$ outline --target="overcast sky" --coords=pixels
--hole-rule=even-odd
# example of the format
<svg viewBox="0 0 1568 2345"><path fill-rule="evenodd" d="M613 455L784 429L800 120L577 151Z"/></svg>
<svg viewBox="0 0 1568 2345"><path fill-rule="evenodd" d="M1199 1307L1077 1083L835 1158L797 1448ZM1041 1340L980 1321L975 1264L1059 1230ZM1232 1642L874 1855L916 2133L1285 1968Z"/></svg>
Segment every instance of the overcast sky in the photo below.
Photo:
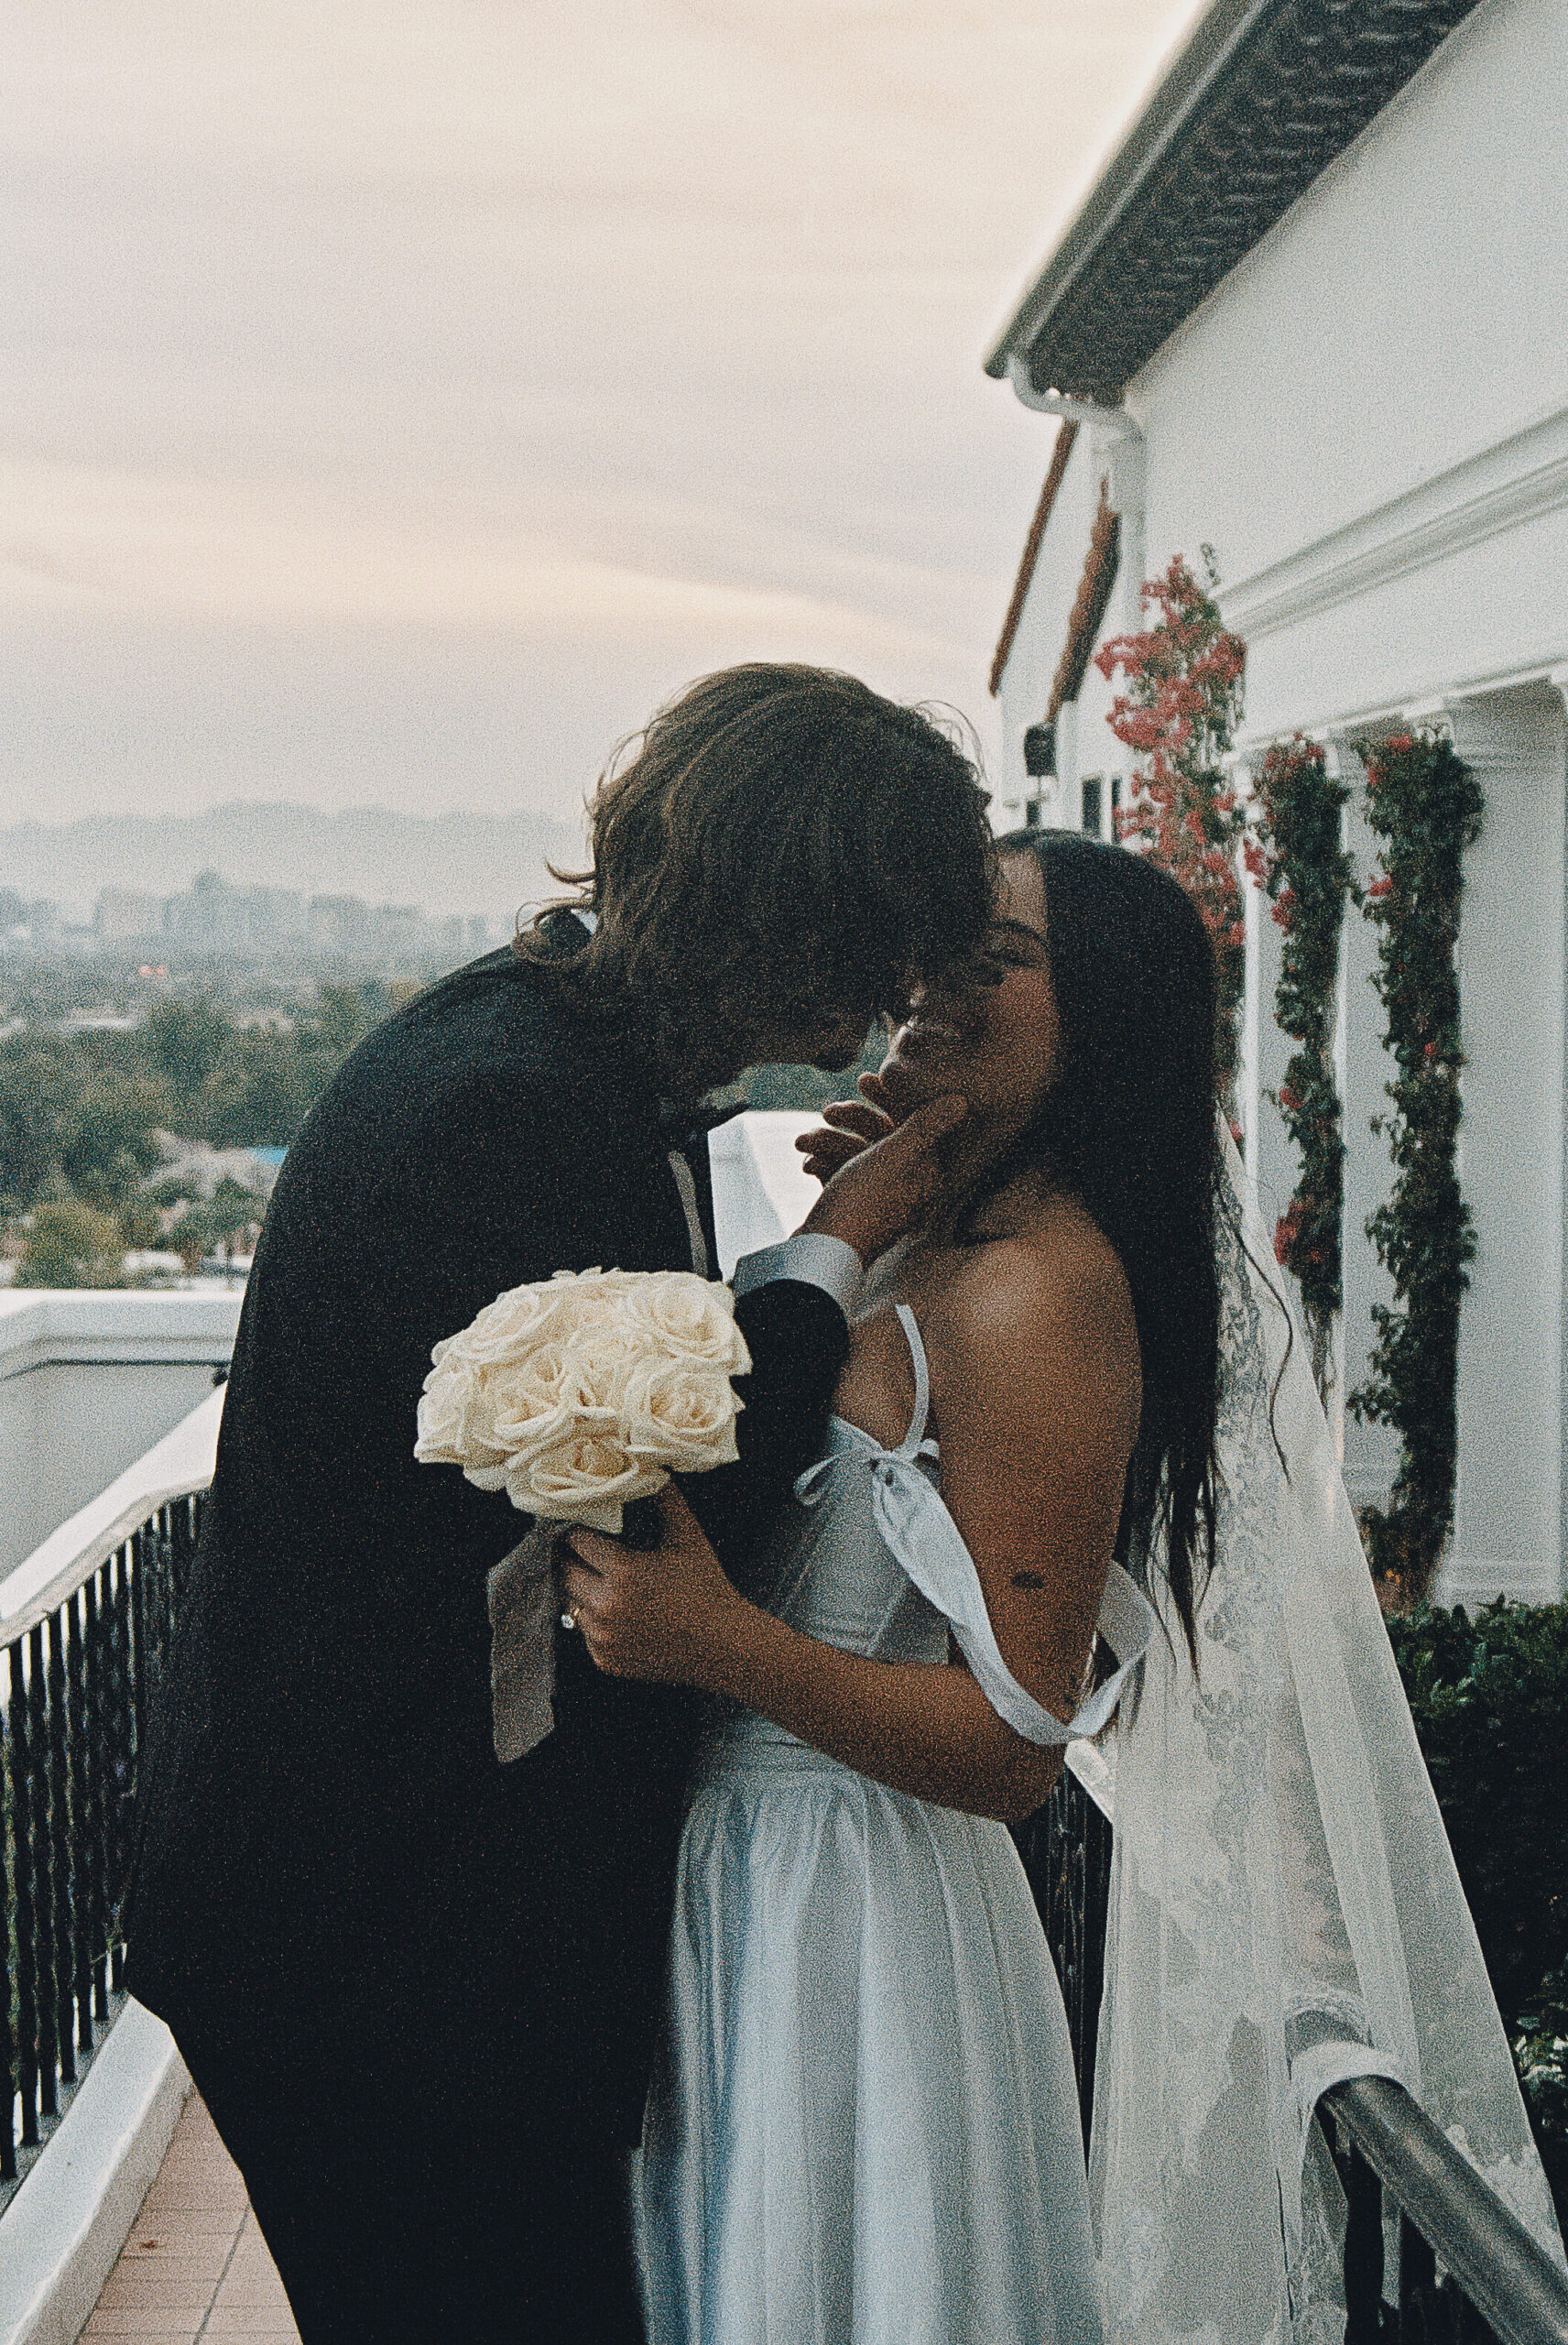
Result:
<svg viewBox="0 0 1568 2345"><path fill-rule="evenodd" d="M2 24L6 365L0 510L5 628L0 818L197 809L226 798L575 813L610 743L692 674L745 657L805 658L851 668L890 693L954 702L993 739L984 678L1054 428L981 374L984 351L1193 0L11 0Z"/></svg>

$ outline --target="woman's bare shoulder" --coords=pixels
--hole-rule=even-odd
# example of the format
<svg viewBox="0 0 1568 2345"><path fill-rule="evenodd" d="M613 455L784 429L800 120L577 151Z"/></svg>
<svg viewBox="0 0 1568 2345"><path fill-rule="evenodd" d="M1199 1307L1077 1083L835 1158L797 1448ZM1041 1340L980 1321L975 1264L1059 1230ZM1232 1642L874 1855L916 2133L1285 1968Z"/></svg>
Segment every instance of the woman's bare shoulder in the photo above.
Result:
<svg viewBox="0 0 1568 2345"><path fill-rule="evenodd" d="M1053 1321L1082 1319L1111 1332L1135 1333L1135 1318L1126 1273L1114 1248L1084 1210L1070 1199L1050 1198L1013 1218L1007 1231L950 1252L940 1279L933 1282L933 1307L954 1333L1049 1317Z"/></svg>
<svg viewBox="0 0 1568 2345"><path fill-rule="evenodd" d="M1040 1387L1035 1398L1056 1397L1067 1382L1079 1397L1101 1399L1138 1388L1138 1355L1135 1314L1126 1274L1114 1249L1084 1211L1070 1200L1052 1198L1016 1218L1006 1233L953 1252L932 1286L927 1314L929 1335L950 1373L987 1387L1005 1382L1016 1395Z"/></svg>

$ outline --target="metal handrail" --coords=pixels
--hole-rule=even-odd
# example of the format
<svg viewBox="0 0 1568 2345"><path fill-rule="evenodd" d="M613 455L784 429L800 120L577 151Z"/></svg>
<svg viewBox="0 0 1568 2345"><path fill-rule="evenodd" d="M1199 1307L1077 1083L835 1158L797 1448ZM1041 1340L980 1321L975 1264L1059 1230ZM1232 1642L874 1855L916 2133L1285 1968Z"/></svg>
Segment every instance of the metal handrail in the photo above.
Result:
<svg viewBox="0 0 1568 2345"><path fill-rule="evenodd" d="M0 1583L0 2216L64 2112L123 1997L125 1952L116 1913L129 1860L137 1768L147 1723L167 1666L200 1530L201 1492L211 1483L222 1394L216 1392Z"/></svg>
<svg viewBox="0 0 1568 2345"><path fill-rule="evenodd" d="M1333 2086L1322 2097L1380 2183L1388 2189L1503 2345L1568 2345L1568 2280L1464 2155L1452 2144L1401 2084L1383 2076L1361 2076Z"/></svg>
<svg viewBox="0 0 1568 2345"><path fill-rule="evenodd" d="M1318 2108L1331 2114L1369 2176L1389 2197L1501 2345L1568 2345L1568 2278L1404 2088L1390 2078L1368 2074L1343 2080L1323 2092ZM1020 1833L1020 1844L1060 1975L1084 2098L1091 2089L1103 1941L1108 1902L1115 1791L1109 1770L1092 1745L1073 1745L1067 1750L1067 1772L1043 1810ZM1376 2263L1369 2284L1376 2289L1382 2259L1380 2202L1374 2187L1368 2247ZM1381 2333L1373 2305L1350 2333L1371 2338ZM1401 2303L1416 2281L1403 2268L1399 2278ZM1400 2335L1425 2334L1401 2321Z"/></svg>

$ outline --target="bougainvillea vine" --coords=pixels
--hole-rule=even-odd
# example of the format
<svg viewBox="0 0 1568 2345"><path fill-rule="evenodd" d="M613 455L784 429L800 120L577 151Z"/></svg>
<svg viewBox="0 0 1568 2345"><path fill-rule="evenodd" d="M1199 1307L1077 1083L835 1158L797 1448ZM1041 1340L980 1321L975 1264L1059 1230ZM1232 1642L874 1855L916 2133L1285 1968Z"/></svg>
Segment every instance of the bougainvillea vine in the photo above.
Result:
<svg viewBox="0 0 1568 2345"><path fill-rule="evenodd" d="M1388 1509L1366 1509L1362 1518L1374 1573L1389 1581L1399 1602L1416 1602L1426 1591L1453 1525L1456 1443L1455 1395L1459 1314L1475 1241L1455 1169L1463 1053L1456 960L1465 850L1481 835L1484 804L1479 786L1448 741L1431 736L1400 735L1367 756L1368 823L1381 840L1381 872L1366 889L1366 909L1379 932L1376 985L1387 1015L1387 1044L1398 1069L1387 1089L1393 1111L1374 1123L1388 1139L1395 1177L1388 1201L1367 1221L1367 1231L1393 1280L1395 1304L1373 1306L1377 1332L1366 1380L1349 1399L1356 1416L1393 1426L1401 1439L1399 1466Z"/></svg>
<svg viewBox="0 0 1568 2345"><path fill-rule="evenodd" d="M1324 747L1299 736L1268 748L1257 783L1258 835L1243 845L1247 868L1269 897L1283 940L1275 1000L1276 1022L1296 1045L1273 1097L1300 1161L1299 1181L1274 1235L1277 1260L1297 1280L1318 1391L1327 1400L1332 1325L1343 1304L1342 1224L1345 1147L1340 1100L1333 1063L1333 1032L1341 938L1346 900L1361 901L1353 862L1341 845L1342 815L1350 790L1328 775Z"/></svg>
<svg viewBox="0 0 1568 2345"><path fill-rule="evenodd" d="M1240 718L1246 651L1242 640L1225 629L1211 590L1217 582L1207 547L1208 590L1200 584L1183 557L1177 555L1160 577L1142 584L1142 607L1158 609L1158 622L1145 632L1111 638L1095 653L1095 665L1109 682L1120 671L1126 687L1115 699L1107 720L1116 737L1143 759L1131 802L1117 817L1120 835L1157 858L1194 897L1214 943L1219 970L1219 1061L1224 1096L1230 1105L1238 1055L1238 1019L1245 986L1245 925L1236 853L1248 834L1247 813L1222 766Z"/></svg>

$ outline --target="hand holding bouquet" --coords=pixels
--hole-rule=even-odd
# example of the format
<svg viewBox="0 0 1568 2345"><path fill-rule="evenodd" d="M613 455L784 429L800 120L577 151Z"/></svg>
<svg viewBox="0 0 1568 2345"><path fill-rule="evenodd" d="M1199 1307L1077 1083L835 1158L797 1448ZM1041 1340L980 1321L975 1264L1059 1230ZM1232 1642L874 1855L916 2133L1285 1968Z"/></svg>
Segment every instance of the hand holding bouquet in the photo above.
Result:
<svg viewBox="0 0 1568 2345"><path fill-rule="evenodd" d="M737 1458L735 1422L740 1407L730 1380L752 1366L727 1287L683 1271L626 1272L596 1269L517 1286L484 1307L466 1329L436 1344L419 1408L415 1456L420 1463L454 1464L482 1490L506 1490L516 1507L540 1519L576 1522L618 1536L626 1505L658 1492L674 1472L702 1472Z"/></svg>

